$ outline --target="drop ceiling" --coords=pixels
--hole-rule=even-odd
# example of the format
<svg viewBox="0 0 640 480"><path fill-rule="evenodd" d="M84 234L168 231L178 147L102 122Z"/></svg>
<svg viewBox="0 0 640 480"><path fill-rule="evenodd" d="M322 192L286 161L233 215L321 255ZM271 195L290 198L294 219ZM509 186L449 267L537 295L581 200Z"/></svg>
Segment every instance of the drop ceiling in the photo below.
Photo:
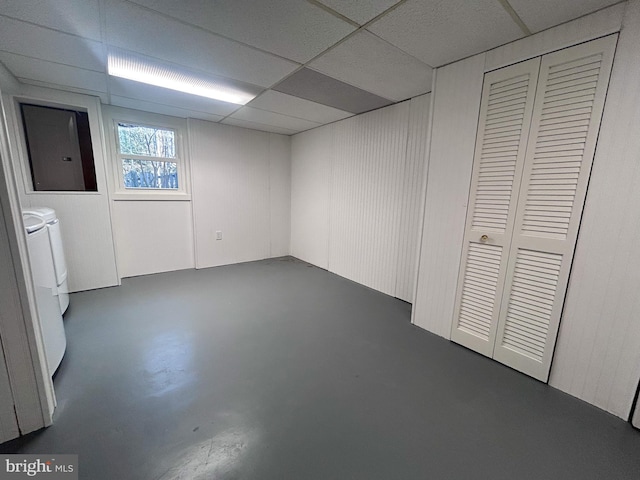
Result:
<svg viewBox="0 0 640 480"><path fill-rule="evenodd" d="M433 69L617 3L613 0L241 0L1 0L0 5L0 61L20 82L99 96L102 103L182 117L189 117L289 135L429 92ZM212 75L247 84L260 94L244 107L110 77L106 72L107 54L112 51L129 52L202 75Z"/></svg>

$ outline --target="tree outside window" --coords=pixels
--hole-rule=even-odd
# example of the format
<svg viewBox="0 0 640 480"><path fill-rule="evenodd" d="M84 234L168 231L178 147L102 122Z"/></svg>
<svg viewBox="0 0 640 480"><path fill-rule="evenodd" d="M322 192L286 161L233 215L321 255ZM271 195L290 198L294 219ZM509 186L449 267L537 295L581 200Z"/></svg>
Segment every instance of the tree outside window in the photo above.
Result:
<svg viewBox="0 0 640 480"><path fill-rule="evenodd" d="M178 169L176 151L176 135L174 130L119 122L117 124L119 151L121 160L123 184L126 189L161 189L178 190Z"/></svg>

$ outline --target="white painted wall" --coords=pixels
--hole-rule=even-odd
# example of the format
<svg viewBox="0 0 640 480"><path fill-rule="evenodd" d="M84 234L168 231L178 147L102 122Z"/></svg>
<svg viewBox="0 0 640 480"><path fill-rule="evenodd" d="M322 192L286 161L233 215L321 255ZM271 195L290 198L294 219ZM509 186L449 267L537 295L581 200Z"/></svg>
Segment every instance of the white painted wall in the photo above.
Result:
<svg viewBox="0 0 640 480"><path fill-rule="evenodd" d="M19 96L4 96L4 101L8 119L9 136L21 206L25 207L46 206L55 209L60 221L68 270L68 284L71 292L117 285L120 282L116 268L115 253L105 167L106 157L103 126L100 103L97 98L89 96L25 85ZM32 191L26 151L22 131L22 125L16 110L15 97L34 102L83 108L88 111L95 164L98 192L36 192Z"/></svg>
<svg viewBox="0 0 640 480"><path fill-rule="evenodd" d="M551 373L551 385L624 418L628 417L640 375L640 263L640 63L640 0L629 2L619 40L580 231Z"/></svg>
<svg viewBox="0 0 640 480"><path fill-rule="evenodd" d="M0 63L0 86L4 95L11 95L21 93L22 85L8 69L4 65Z"/></svg>
<svg viewBox="0 0 640 480"><path fill-rule="evenodd" d="M2 358L0 362L0 387L2 403L0 423L0 442L17 436L21 432L25 434L51 424L55 401L52 381L48 372L29 267L26 242L21 215L5 121L4 104L0 102L0 273L0 341L2 345ZM0 84L3 88L7 77L0 64Z"/></svg>
<svg viewBox="0 0 640 480"><path fill-rule="evenodd" d="M0 269L3 273L0 277L0 333L4 333L5 325L13 322L22 320L17 284L13 269L13 259L9 247L9 241L2 206L2 202L0 198ZM0 443L20 436L14 402L5 355L4 348L0 340Z"/></svg>
<svg viewBox="0 0 640 480"><path fill-rule="evenodd" d="M485 71L617 31L623 25L616 55L567 296L551 372L550 384L623 418L627 418L640 375L640 305L635 292L640 291L640 221L637 213L640 209L640 135L640 85L637 80L640 76L640 0L633 0L499 48L437 70L425 213L420 254L417 294L413 317L414 323L449 339L462 241L483 75Z"/></svg>
<svg viewBox="0 0 640 480"><path fill-rule="evenodd" d="M291 236L290 232L291 228L291 141L290 137L279 135L269 135L269 189L270 211L270 257L276 257L290 255L291 247L290 242Z"/></svg>
<svg viewBox="0 0 640 480"><path fill-rule="evenodd" d="M325 269L329 268L329 223L330 183L334 144L334 128L343 124L339 122L292 136L291 167L292 172L291 185L291 251L294 256Z"/></svg>
<svg viewBox="0 0 640 480"><path fill-rule="evenodd" d="M181 118L110 106L103 106L103 116L108 155L107 165L108 181L112 202L112 217L118 272L122 278L191 268L195 268L192 209L190 191L190 170L187 121ZM121 182L121 164L116 149L116 123L120 121L159 126L174 129L176 133L179 183L181 189L177 192L155 191L150 193L146 190L130 191L125 190Z"/></svg>
<svg viewBox="0 0 640 480"><path fill-rule="evenodd" d="M290 155L290 139L284 136L196 120L189 120L189 127L191 159L196 267L201 268L256 260L288 254L289 248L289 205L290 187L287 173ZM216 231L222 231L222 240L216 240Z"/></svg>
<svg viewBox="0 0 640 480"><path fill-rule="evenodd" d="M435 73L435 82L432 125L424 217L421 239L417 286L412 318L414 324L449 339L459 269L475 144L475 138L480 105L485 55L481 54L439 69Z"/></svg>
<svg viewBox="0 0 640 480"><path fill-rule="evenodd" d="M113 202L113 227L117 252L118 270L122 278L183 269L194 268L193 230L191 204L189 201L125 201L119 200Z"/></svg>
<svg viewBox="0 0 640 480"><path fill-rule="evenodd" d="M424 169L429 105L429 94L405 102L344 120L294 136L292 152L292 255L372 288L408 301L412 300L419 206Z"/></svg>
<svg viewBox="0 0 640 480"><path fill-rule="evenodd" d="M193 156L194 172L185 169L185 183L191 176L196 179L192 191L200 200L198 212L193 212L188 189L180 200L142 198L133 200L119 192L114 177L119 171L114 165L112 132L105 128L114 115L138 114L142 121L153 122L149 114L108 107L102 119L98 99L86 96L26 86L17 98L32 98L54 104L73 105L89 108L99 193L47 193L31 191L20 126L13 98L5 97L10 107L12 150L17 153L15 163L22 206L50 206L56 210L61 222L69 273L70 290L77 291L116 285L120 278L196 267L194 243L200 245L198 268L286 255L290 253L290 188L291 178L289 137L199 121L188 123L181 119L166 116L162 119L183 124L184 162ZM223 231L223 241L212 241L211 231ZM195 148L192 156L187 147L190 139ZM194 236L194 221L199 237Z"/></svg>

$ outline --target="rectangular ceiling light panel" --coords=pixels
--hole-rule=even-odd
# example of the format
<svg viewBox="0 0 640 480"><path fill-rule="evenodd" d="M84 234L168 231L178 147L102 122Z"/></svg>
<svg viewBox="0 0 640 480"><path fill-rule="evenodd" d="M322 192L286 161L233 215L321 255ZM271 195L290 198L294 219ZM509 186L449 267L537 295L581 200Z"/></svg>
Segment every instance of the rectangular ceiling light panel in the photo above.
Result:
<svg viewBox="0 0 640 480"><path fill-rule="evenodd" d="M162 64L133 54L122 52L110 52L108 56L108 71L110 75L164 88L235 104L243 105L255 98L260 91L257 87L240 88L227 79L190 73L175 67Z"/></svg>

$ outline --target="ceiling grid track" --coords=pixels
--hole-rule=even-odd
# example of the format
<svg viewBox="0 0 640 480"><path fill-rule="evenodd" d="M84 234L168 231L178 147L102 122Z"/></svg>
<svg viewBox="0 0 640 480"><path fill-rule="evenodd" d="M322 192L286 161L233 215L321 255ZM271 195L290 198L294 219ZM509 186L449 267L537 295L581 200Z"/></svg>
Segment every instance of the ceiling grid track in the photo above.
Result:
<svg viewBox="0 0 640 480"><path fill-rule="evenodd" d="M72 0L69 6L37 0L0 1L0 62L21 83L100 97L104 104L239 126L289 135L398 103L428 92L435 69L548 29L611 8L612 15L620 15L622 0L576 0L555 8L553 0L536 3L523 0L502 0L468 3L463 0L376 0L371 2L328 0L278 0L255 3L251 0L221 0L214 3L186 0L180 5L164 0ZM145 62L207 78L213 75L221 84L242 82L253 98L236 104L199 101L154 88L148 89L110 78L106 65L110 56L119 51L141 57Z"/></svg>
<svg viewBox="0 0 640 480"><path fill-rule="evenodd" d="M187 22L179 18L167 14L158 10L153 9L128 0L126 2L136 7L168 19L172 21L201 31L206 33L241 45L264 54L279 58L286 61L299 64L300 62L291 59L275 53L259 48L241 41L213 31L192 23Z"/></svg>
<svg viewBox="0 0 640 480"><path fill-rule="evenodd" d="M511 5L508 0L498 0L498 1L504 9L511 17L514 21L527 36L531 35L532 33L531 31L520 17L515 10Z"/></svg>
<svg viewBox="0 0 640 480"><path fill-rule="evenodd" d="M360 24L343 15L331 8L317 0L307 0L307 2L323 10L341 20L357 28L361 26Z"/></svg>
<svg viewBox="0 0 640 480"><path fill-rule="evenodd" d="M294 75L314 61L326 54L368 27L368 26L394 10L406 2L408 0L401 0L362 25L348 19L338 12L323 4L315 0L307 0L307 2L317 7L358 28L330 46L301 65L289 74L280 79L255 97L254 100L258 98L264 93L271 90L276 86ZM231 117L241 109L244 105L240 107L221 119L218 123L224 122L227 118ZM350 85L356 88L360 88L354 85ZM350 84L340 80L343 83ZM397 103L389 99L393 103Z"/></svg>

